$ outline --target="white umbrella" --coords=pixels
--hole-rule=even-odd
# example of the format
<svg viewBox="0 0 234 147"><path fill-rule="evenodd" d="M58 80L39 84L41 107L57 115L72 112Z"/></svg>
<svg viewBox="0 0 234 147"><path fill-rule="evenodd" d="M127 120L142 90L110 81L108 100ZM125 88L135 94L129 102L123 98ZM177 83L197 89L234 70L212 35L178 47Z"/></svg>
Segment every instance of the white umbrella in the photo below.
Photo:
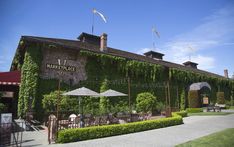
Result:
<svg viewBox="0 0 234 147"><path fill-rule="evenodd" d="M110 89L104 92L100 93L100 96L110 97L121 96L126 96L128 95L123 93Z"/></svg>
<svg viewBox="0 0 234 147"><path fill-rule="evenodd" d="M80 88L67 92L61 95L79 96L100 96L100 94L87 88L83 87L81 88Z"/></svg>
<svg viewBox="0 0 234 147"><path fill-rule="evenodd" d="M114 90L110 89L104 92L100 93L100 96L109 97L113 97L124 96L128 96L128 95ZM130 108L130 99L129 101L129 110Z"/></svg>
<svg viewBox="0 0 234 147"><path fill-rule="evenodd" d="M100 94L87 88L83 87L81 88L80 88L61 94L63 95L78 96L79 98L79 113L81 113L81 127L82 127L84 126L83 115L81 111L82 110L81 107L81 98L79 97L84 96L93 96L97 97L101 95Z"/></svg>

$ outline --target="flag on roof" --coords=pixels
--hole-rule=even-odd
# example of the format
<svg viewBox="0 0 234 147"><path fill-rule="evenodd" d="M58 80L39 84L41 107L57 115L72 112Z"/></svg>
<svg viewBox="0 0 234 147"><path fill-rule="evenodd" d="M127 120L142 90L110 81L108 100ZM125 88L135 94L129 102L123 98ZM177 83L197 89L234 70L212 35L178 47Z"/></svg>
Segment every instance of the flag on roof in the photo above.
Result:
<svg viewBox="0 0 234 147"><path fill-rule="evenodd" d="M93 13L96 14L98 14L102 19L106 24L107 22L106 17L101 13L95 9L93 9Z"/></svg>

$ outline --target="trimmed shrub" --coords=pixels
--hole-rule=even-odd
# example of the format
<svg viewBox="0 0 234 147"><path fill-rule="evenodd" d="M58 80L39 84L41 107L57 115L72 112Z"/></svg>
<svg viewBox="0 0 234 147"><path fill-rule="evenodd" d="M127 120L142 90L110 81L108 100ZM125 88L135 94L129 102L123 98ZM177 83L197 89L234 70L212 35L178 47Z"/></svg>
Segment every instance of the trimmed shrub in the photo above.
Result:
<svg viewBox="0 0 234 147"><path fill-rule="evenodd" d="M59 131L58 136L57 142L62 143L74 142L79 141L93 139L119 135L137 132L166 127L171 126L178 125L183 123L182 117L176 114L173 114L173 117L154 120L149 120L124 124L109 125L101 126L97 126L84 128L80 128L63 130Z"/></svg>
<svg viewBox="0 0 234 147"><path fill-rule="evenodd" d="M162 102L157 102L154 108L155 110L156 111L160 113L160 112L165 111L166 105Z"/></svg>
<svg viewBox="0 0 234 147"><path fill-rule="evenodd" d="M196 113L203 112L203 108L187 108L186 111L188 113Z"/></svg>
<svg viewBox="0 0 234 147"><path fill-rule="evenodd" d="M187 112L185 111L181 111L177 112L173 112L176 114L181 116L182 117L187 117Z"/></svg>
<svg viewBox="0 0 234 147"><path fill-rule="evenodd" d="M138 93L136 100L136 106L138 111L141 112L146 112L151 111L152 113L152 111L155 106L156 102L156 97L152 94L148 92L144 92L139 94Z"/></svg>
<svg viewBox="0 0 234 147"><path fill-rule="evenodd" d="M68 97L68 96L61 95L61 94L66 92L64 91L60 91L60 95L59 99L60 99L58 102L58 91L54 91L48 94L44 95L43 96L42 103L43 109L47 112L56 111L57 109L57 104L59 101L59 108L60 110L58 111L73 111L78 110L78 102L77 98Z"/></svg>
<svg viewBox="0 0 234 147"><path fill-rule="evenodd" d="M224 92L218 92L216 93L217 99L217 103L220 104L225 104Z"/></svg>
<svg viewBox="0 0 234 147"><path fill-rule="evenodd" d="M200 102L199 104L199 100L198 91L193 90L188 92L188 96L189 108L199 108Z"/></svg>

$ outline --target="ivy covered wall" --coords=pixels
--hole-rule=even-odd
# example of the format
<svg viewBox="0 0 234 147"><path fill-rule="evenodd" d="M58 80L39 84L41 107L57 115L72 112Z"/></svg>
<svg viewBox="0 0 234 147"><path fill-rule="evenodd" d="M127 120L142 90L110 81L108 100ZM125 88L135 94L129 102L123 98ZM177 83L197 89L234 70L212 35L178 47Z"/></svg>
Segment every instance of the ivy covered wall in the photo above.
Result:
<svg viewBox="0 0 234 147"><path fill-rule="evenodd" d="M144 92L150 92L156 96L158 100L165 103L165 98L167 96L164 82L170 80L170 85L171 107L179 107L181 102L180 95L191 84L195 82L206 81L212 86L212 92L210 97L214 100L216 99L216 92L219 90L225 92L225 98L229 100L230 94L230 89L234 87L234 83L228 80L217 78L206 75L173 68L167 68L159 65L133 60L123 58L104 54L99 54L81 50L80 55L86 57L87 61L85 66L87 78L86 80L82 81L77 85L68 85L61 82L61 90L71 90L79 87L84 86L98 92L100 92L104 80L108 80L108 88L110 88L128 94L128 77L130 78L131 88L131 102L134 107L137 94ZM43 115L43 111L41 102L44 94L47 94L58 89L58 79L44 79L40 78L40 69L42 58L42 51L43 45L32 44L27 46L23 64L21 70L22 75L18 106L18 115L23 117L29 109L29 97L32 97L32 110L37 114L39 118ZM109 101L113 106L119 103L128 106L128 97L118 97L116 98L110 98ZM185 99L181 101L187 106L187 95L185 91ZM98 103L97 99L91 99L86 102L91 102Z"/></svg>
<svg viewBox="0 0 234 147"><path fill-rule="evenodd" d="M24 62L21 69L21 84L19 93L18 106L18 116L24 117L22 116L24 116L26 112L28 112L30 108L29 109L30 104L28 103L31 103L31 109L33 110L36 108L37 102L38 89L39 89L38 85L40 68L40 63L42 59L40 46L36 44L32 44L34 45L28 45L24 58Z"/></svg>
<svg viewBox="0 0 234 147"><path fill-rule="evenodd" d="M125 93L128 93L128 82L127 80L130 76L131 94L131 102L135 103L136 96L138 93L148 91L154 93L160 100L164 100L165 96L165 90L163 82L167 80L168 76L166 70L167 70L164 66L149 63L132 60L127 59L108 55L92 53L91 52L81 51L80 54L87 57L86 72L88 79L82 82L81 84L86 86L97 91L100 91L101 84L104 79L107 79L109 82L109 88ZM125 97L118 99L124 99L127 103L128 99Z"/></svg>
<svg viewBox="0 0 234 147"><path fill-rule="evenodd" d="M211 88L211 92L209 96L211 102L215 103L216 99L216 94L218 91L222 91L226 93L225 98L226 100L230 100L231 92L231 90L234 90L234 81L223 78L219 78L205 74L195 73L196 72L187 71L179 69L174 68L170 68L169 75L169 76L172 82L178 84L180 87L189 88L187 87L193 83L200 82L206 82L210 84Z"/></svg>

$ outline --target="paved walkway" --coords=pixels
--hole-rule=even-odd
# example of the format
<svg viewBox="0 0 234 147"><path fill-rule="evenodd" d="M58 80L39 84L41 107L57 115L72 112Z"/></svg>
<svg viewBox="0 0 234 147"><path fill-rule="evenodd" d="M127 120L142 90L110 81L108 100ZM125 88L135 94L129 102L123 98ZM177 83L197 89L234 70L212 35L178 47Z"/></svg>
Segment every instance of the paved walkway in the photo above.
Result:
<svg viewBox="0 0 234 147"><path fill-rule="evenodd" d="M163 147L172 146L207 135L216 132L220 131L227 128L234 128L234 114L223 116L195 116L184 118L184 124L182 125L175 126L159 129L130 134L117 136L98 139L91 140L72 143L64 144L58 144L48 145L52 147L54 146L85 147L154 147L158 146ZM28 134L24 134L24 138L29 138L38 138L30 142L30 141L24 143L23 146L35 146L39 145L46 146L49 144L46 141L47 136L46 135L45 132L37 132L35 133L31 133L32 135ZM39 134L44 133L45 135Z"/></svg>

